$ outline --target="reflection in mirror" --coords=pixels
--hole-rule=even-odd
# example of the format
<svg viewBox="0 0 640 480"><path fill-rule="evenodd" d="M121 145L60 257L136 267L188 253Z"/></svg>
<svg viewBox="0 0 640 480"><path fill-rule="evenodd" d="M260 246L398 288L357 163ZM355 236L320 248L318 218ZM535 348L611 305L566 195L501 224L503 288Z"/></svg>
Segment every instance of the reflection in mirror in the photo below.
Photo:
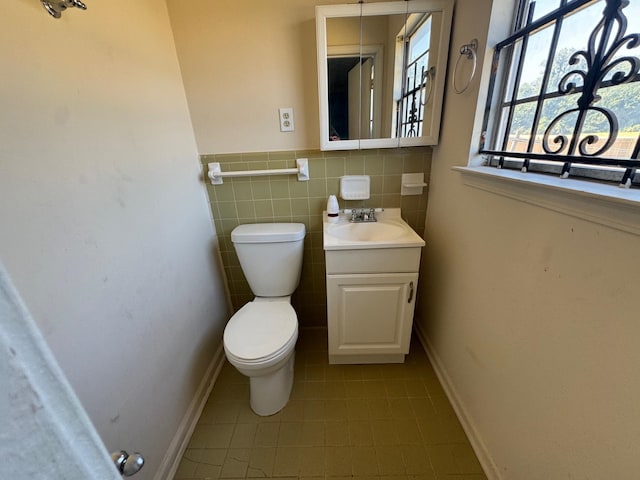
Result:
<svg viewBox="0 0 640 480"><path fill-rule="evenodd" d="M358 45L353 46L329 47L327 62L329 122L330 141L366 138L381 138L382 76L383 50L381 45L363 49L360 54Z"/></svg>
<svg viewBox="0 0 640 480"><path fill-rule="evenodd" d="M425 13L415 13L408 16L406 24L398 36L398 43L402 43L407 53L405 58L397 67L403 71L394 77L394 98L396 102L396 109L394 113L397 117L395 123L395 128L391 136L406 137L422 136L425 115L430 106L431 95L433 91L433 76L436 68L430 63L431 38L433 19L435 15L430 12Z"/></svg>
<svg viewBox="0 0 640 480"><path fill-rule="evenodd" d="M409 145L437 144L451 14L449 2L437 0L412 0L407 2L394 2L316 7L317 19L318 59L322 149L375 148Z"/></svg>
<svg viewBox="0 0 640 480"><path fill-rule="evenodd" d="M351 140L395 137L392 126L392 119L395 109L392 93L394 78L394 56L403 53L396 48L395 36L390 37L390 32L400 32L405 22L405 14L362 17L332 18L327 18L327 62L329 118L329 132L336 132L340 140Z"/></svg>
<svg viewBox="0 0 640 480"><path fill-rule="evenodd" d="M360 93L360 89L367 86L361 84L360 56L349 56L347 57L328 57L328 77L329 127L329 141L354 139L361 138L360 121L368 117L363 114L358 114L362 100ZM367 95L364 91L362 96ZM366 75L362 75L363 80Z"/></svg>

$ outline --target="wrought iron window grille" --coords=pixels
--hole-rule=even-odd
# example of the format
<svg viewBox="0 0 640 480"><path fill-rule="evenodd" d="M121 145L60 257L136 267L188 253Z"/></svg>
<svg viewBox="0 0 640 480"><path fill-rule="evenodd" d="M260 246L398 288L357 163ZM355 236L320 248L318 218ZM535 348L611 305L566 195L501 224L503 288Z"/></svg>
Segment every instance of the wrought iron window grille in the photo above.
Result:
<svg viewBox="0 0 640 480"><path fill-rule="evenodd" d="M396 129L396 137L421 137L424 119L425 109L430 98L433 87L432 83L435 73L435 67L428 67L431 45L412 60L409 58L410 46L413 36L424 26L428 23L430 28L431 16L426 16L415 28L404 37L404 44L405 68L403 73L404 79L404 86L402 96L398 99L396 108L399 112Z"/></svg>
<svg viewBox="0 0 640 480"><path fill-rule="evenodd" d="M640 33L627 33L627 19L624 10L629 4L629 0L561 0L558 8L534 20L536 1L521 0L515 24L521 26L508 38L495 46L480 152L485 155L489 164L501 168L518 168L525 172L556 173L563 178L577 177L616 182L623 186L640 185L640 176L635 173L640 167L640 133L636 132L624 138L628 145L623 156L616 155L619 142L619 111L614 111L601 103L603 92L640 81ZM602 16L589 36L587 48L572 52L563 68L568 69L551 89L550 82L564 20L585 8L598 8L596 4L602 5ZM538 94L519 95L527 49L531 36L547 28L552 29L552 35ZM521 137L514 132L513 125L516 108L534 105L529 134ZM569 109L553 112L552 120L545 125L541 123L545 102L563 98L575 100ZM593 133L586 128L587 119L596 115L605 126L605 131ZM490 130L492 148L485 148L485 141ZM640 126L640 107L634 114Z"/></svg>

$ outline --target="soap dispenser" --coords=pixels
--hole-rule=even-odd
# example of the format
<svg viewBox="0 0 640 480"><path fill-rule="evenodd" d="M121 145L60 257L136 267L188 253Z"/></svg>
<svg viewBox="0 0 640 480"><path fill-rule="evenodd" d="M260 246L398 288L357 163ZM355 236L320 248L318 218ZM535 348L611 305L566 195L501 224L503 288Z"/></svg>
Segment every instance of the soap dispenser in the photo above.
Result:
<svg viewBox="0 0 640 480"><path fill-rule="evenodd" d="M339 211L339 207L337 199L335 195L330 195L327 202L327 214L329 222L334 223L338 221Z"/></svg>

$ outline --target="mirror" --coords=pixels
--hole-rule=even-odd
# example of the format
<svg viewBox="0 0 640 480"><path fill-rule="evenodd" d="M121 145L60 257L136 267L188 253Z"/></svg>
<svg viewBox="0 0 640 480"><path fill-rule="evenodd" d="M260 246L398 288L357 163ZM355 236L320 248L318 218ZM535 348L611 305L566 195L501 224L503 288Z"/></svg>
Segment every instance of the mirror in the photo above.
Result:
<svg viewBox="0 0 640 480"><path fill-rule="evenodd" d="M438 0L408 0L410 1L322 6L316 6L317 47L318 57L321 150L327 150L392 147L437 144L438 138L452 14L450 2Z"/></svg>

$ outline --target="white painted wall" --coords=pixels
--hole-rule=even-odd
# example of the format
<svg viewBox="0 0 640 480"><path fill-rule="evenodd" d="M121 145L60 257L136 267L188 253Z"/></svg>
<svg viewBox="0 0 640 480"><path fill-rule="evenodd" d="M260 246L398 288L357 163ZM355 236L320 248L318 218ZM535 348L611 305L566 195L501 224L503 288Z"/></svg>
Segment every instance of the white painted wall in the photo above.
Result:
<svg viewBox="0 0 640 480"><path fill-rule="evenodd" d="M148 463L139 479L153 477L219 346L228 311L225 290L193 133L165 3L161 0L88 2L88 11L69 10L57 21L47 15L38 1L5 2L0 20L0 55L3 75L0 84L0 257L109 450L139 450L145 454Z"/></svg>
<svg viewBox="0 0 640 480"><path fill-rule="evenodd" d="M167 0L179 58L199 152L203 154L312 149L319 149L319 124L315 30L315 5L346 3L339 0L214 0ZM294 107L295 132L279 132L278 107Z"/></svg>
<svg viewBox="0 0 640 480"><path fill-rule="evenodd" d="M199 151L203 153L218 153L292 150L319 147L319 134L315 32L315 5L333 2L310 0L248 0L244 1L224 0L190 0L187 8L182 0L167 0L179 58ZM279 132L278 107L294 107L295 132Z"/></svg>
<svg viewBox="0 0 640 480"><path fill-rule="evenodd" d="M611 479L637 477L640 454L640 419L637 405L640 394L640 379L638 375L640 326L637 313L637 293L640 289L640 260L636 252L639 241L637 235L467 186L462 175L451 167L466 165L477 144L483 99L477 102L479 82L475 81L467 93L457 96L450 87L447 91L440 145L433 152L423 277L420 294L422 315L418 322L469 424L488 464L494 463L493 479L540 480L567 478ZM485 49L489 15L493 23L488 43L493 45L509 25L511 0L457 0L450 64L455 61L458 47L477 36ZM571 200L588 209L590 200L575 197ZM640 225L640 212L636 212L635 221ZM486 76L480 91L485 92Z"/></svg>

